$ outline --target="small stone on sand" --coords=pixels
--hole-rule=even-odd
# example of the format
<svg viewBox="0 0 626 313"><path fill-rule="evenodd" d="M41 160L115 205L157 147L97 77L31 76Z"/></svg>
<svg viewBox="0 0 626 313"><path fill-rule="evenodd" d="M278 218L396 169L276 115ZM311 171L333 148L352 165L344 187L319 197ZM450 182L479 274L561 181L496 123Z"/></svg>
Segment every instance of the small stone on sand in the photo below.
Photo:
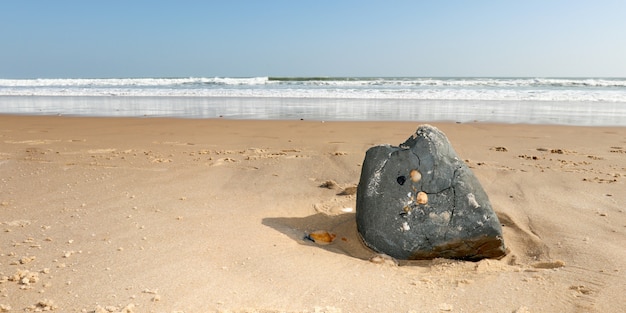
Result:
<svg viewBox="0 0 626 313"><path fill-rule="evenodd" d="M497 147L493 147L489 150L493 150L499 152L506 152L509 150L506 147L502 146L495 146Z"/></svg>
<svg viewBox="0 0 626 313"><path fill-rule="evenodd" d="M335 181L331 180L326 180L328 181L323 182L319 187L331 189L335 189L339 187L337 183Z"/></svg>
<svg viewBox="0 0 626 313"><path fill-rule="evenodd" d="M322 245L326 245L332 243L335 238L336 238L336 234L323 230L318 230L308 234L305 238L314 242L317 244Z"/></svg>
<svg viewBox="0 0 626 313"><path fill-rule="evenodd" d="M350 186L345 188L337 195L352 195L356 194L357 188L356 186Z"/></svg>

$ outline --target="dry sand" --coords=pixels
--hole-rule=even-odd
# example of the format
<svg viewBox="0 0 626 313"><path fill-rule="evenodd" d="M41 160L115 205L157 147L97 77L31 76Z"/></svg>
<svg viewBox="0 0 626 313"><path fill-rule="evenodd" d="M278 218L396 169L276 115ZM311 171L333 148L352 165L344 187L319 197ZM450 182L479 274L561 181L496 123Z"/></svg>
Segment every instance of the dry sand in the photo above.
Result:
<svg viewBox="0 0 626 313"><path fill-rule="evenodd" d="M626 128L435 123L445 132L460 156L469 164L485 188L500 219L510 253L504 259L473 262L447 260L400 262L377 255L362 246L356 233L353 186L357 185L364 153L371 146L384 143L399 144L414 132L419 123L391 122L249 121L216 120L136 119L0 116L0 312L44 311L69 312L547 312L626 312ZM331 244L321 245L303 238L313 231L326 231L337 236Z"/></svg>

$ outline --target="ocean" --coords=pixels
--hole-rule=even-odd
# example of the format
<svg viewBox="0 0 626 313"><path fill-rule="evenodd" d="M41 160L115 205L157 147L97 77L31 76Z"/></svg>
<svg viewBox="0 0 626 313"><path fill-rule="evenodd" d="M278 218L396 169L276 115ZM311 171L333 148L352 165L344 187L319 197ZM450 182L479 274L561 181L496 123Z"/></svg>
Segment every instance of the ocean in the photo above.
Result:
<svg viewBox="0 0 626 313"><path fill-rule="evenodd" d="M0 79L0 114L96 116L258 119L286 119L368 121L385 120L430 122L434 121L516 123L603 126L626 126L626 78L427 78L405 77L263 77L240 78L215 77L211 78L114 78L92 79Z"/></svg>

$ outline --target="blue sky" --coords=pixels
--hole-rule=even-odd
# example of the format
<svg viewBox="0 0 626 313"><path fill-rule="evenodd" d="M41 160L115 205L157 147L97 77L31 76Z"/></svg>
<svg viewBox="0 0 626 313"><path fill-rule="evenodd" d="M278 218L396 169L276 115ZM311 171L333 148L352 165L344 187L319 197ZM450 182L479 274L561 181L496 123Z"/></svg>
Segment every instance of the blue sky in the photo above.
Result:
<svg viewBox="0 0 626 313"><path fill-rule="evenodd" d="M42 1L0 1L0 78L174 77L329 76L457 76L626 77L626 1L531 0L527 1L373 1L329 0L307 1L292 0L276 1L141 1Z"/></svg>

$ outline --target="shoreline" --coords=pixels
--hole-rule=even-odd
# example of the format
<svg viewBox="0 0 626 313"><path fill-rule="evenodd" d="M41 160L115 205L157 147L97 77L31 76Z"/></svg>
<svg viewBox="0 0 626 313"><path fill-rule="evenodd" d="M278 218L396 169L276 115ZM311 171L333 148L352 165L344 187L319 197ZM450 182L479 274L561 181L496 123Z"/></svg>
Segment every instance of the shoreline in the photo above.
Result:
<svg viewBox="0 0 626 313"><path fill-rule="evenodd" d="M389 99L314 98L256 97L181 97L157 96L0 96L0 107L3 107L3 114L13 114L41 116L130 117L194 118L214 118L275 120L358 121L410 121L417 120L437 122L447 121L465 123L475 122L490 123L520 123L534 125L556 125L626 127L626 103L618 102L517 101L511 100L435 100Z"/></svg>
<svg viewBox="0 0 626 313"><path fill-rule="evenodd" d="M260 120L38 116L0 115L0 228L3 238L0 248L0 304L15 311L49 309L61 312L96 312L107 307L119 312L126 307L136 312L314 312L419 312L424 311L489 312L622 312L626 307L620 297L626 286L626 219L624 186L626 182L626 127L469 123L429 123L441 129L484 187L500 220L509 254L504 259L473 262L447 260L386 262L361 245L354 220L355 197L337 195L342 190L318 187L329 179L344 188L357 184L365 151L376 144L400 144L414 132L420 122ZM337 241L322 247L304 239L306 233L323 229L337 234Z"/></svg>

